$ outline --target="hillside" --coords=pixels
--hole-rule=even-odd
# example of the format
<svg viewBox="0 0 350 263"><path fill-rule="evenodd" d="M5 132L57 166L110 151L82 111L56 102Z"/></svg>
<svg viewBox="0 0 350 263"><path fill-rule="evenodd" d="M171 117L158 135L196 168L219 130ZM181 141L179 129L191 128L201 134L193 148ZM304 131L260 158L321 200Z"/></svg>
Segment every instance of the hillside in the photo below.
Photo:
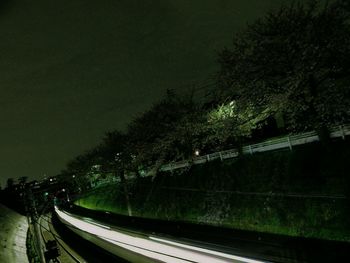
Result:
<svg viewBox="0 0 350 263"><path fill-rule="evenodd" d="M296 147L291 151L287 150L248 155L234 160L216 161L200 165L195 165L186 170L160 173L153 181L150 177L140 178L128 183L130 202L133 215L151 218L158 218L168 220L181 220L205 224L218 225L232 228L296 236L311 237L334 240L350 241L350 227L347 219L350 214L349 204L350 182L349 176L350 164L347 159L350 154L350 141L338 141L325 145L317 143ZM121 214L127 214L123 189L120 185L115 184L96 189L78 200L76 204L91 209L108 211Z"/></svg>

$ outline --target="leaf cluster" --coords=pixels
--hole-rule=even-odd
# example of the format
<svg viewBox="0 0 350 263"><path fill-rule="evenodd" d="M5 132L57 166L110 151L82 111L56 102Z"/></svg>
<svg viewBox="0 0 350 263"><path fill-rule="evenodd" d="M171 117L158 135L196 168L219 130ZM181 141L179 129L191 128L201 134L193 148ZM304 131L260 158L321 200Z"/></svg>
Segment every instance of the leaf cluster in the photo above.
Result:
<svg viewBox="0 0 350 263"><path fill-rule="evenodd" d="M283 112L291 130L297 130L342 122L350 116L349 107L349 95L350 41L350 18L348 9L345 1L334 1L323 6L317 1L310 1L306 3L302 2L295 2L276 11L270 12L264 17L249 25L247 29L236 36L231 47L223 50L219 53L219 62L222 68L218 74L218 79L222 97L234 98L243 106L253 106L263 111L269 108L272 112Z"/></svg>

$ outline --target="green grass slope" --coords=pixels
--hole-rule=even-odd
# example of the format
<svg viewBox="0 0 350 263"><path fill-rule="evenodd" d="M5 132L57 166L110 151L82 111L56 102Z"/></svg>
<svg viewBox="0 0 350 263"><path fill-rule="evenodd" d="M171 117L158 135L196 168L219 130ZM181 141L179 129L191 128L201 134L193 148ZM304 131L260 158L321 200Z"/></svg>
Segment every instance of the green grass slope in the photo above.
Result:
<svg viewBox="0 0 350 263"><path fill-rule="evenodd" d="M151 218L159 218L167 220L180 220L204 224L219 225L239 229L326 239L350 241L350 224L348 219L350 215L350 204L349 200L350 192L350 143L346 141L338 141L327 145L323 145L319 143L300 146L291 151L287 150L243 156L239 159L223 161L216 161L194 166L189 169L159 174L153 181L149 178L140 178L128 183L129 192L133 215ZM123 189L120 185L110 185L90 192L76 202L79 205L90 209L103 210L121 214L127 214L126 204Z"/></svg>

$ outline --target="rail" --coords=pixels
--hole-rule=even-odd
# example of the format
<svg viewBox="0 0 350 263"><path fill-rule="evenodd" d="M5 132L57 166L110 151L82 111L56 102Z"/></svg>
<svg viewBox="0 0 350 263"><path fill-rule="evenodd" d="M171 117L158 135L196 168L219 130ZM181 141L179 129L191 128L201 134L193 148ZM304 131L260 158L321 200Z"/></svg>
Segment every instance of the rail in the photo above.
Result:
<svg viewBox="0 0 350 263"><path fill-rule="evenodd" d="M81 261L69 251L60 239L62 239L56 235L51 229L50 223L51 225L51 217L50 219L47 215L46 218L43 214L39 219L40 230L41 236L43 240L45 243L45 244L51 239L45 238L44 231L47 231L52 236L59 246L59 247L63 249L69 258L70 258L75 262L80 263ZM57 263L63 262L60 258L57 258L56 261ZM43 220L46 222L47 226L48 227L43 226L42 221Z"/></svg>
<svg viewBox="0 0 350 263"><path fill-rule="evenodd" d="M288 148L292 150L294 146L306 144L314 142L321 140L320 139L316 131L311 131L304 133L275 138L264 141L260 143L248 145L242 147L242 154L252 154L260 152L264 152L283 149ZM240 151L236 148L204 155L196 157L191 160L180 161L166 164L160 167L159 171L170 171L183 168L188 167L195 164L201 164L215 160L219 159L222 160L234 158L238 157ZM345 139L346 136L350 135L350 124L342 125L334 126L329 129L330 133L330 138L340 138Z"/></svg>

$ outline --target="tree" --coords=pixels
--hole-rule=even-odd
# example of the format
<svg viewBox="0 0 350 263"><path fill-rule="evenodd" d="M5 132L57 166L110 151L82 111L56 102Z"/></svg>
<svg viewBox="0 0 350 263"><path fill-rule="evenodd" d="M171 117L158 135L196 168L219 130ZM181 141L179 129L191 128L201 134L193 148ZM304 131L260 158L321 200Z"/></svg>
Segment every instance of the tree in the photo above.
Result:
<svg viewBox="0 0 350 263"><path fill-rule="evenodd" d="M128 165L131 161L131 158L128 153L127 148L127 143L128 139L127 135L119 131L115 130L116 131L107 132L102 140L101 144L97 146L97 150L99 158L102 159L100 163L105 171L115 170L121 171L127 169Z"/></svg>
<svg viewBox="0 0 350 263"><path fill-rule="evenodd" d="M183 160L188 159L193 156L194 150L200 147L200 142L202 131L203 131L201 126L204 114L200 112L197 106L194 103L187 112L183 114L181 118L176 121L172 130L167 133L164 137L158 140L153 148L154 155L162 156L162 160L167 162L179 160Z"/></svg>
<svg viewBox="0 0 350 263"><path fill-rule="evenodd" d="M95 147L78 156L69 162L68 163L65 171L62 171L61 175L69 181L71 181L72 176L75 175L74 180L77 184L80 189L78 190L84 190L90 188L90 184L91 180L90 179L89 174L94 166L97 165L102 161L99 155L99 151L97 147Z"/></svg>
<svg viewBox="0 0 350 263"><path fill-rule="evenodd" d="M243 107L240 107L236 101L232 100L232 101L220 104L208 112L206 120L204 123L203 127L206 131L206 136L203 140L203 144L208 144L214 151L214 149L218 150L224 148L241 147L243 142L248 138L251 137L254 130L260 128L262 123L269 115L269 111L263 111L259 112L251 105Z"/></svg>
<svg viewBox="0 0 350 263"><path fill-rule="evenodd" d="M12 178L8 178L7 180L7 184L6 188L10 190L12 190L14 186L14 179Z"/></svg>
<svg viewBox="0 0 350 263"><path fill-rule="evenodd" d="M130 168L132 159L127 149L127 143L128 139L127 135L117 131L107 132L104 137L101 144L97 148L98 154L101 160L102 172L113 172L114 176L119 177L123 188L126 204L129 216L132 216L132 208L129 196L129 192L126 180L125 174Z"/></svg>
<svg viewBox="0 0 350 263"><path fill-rule="evenodd" d="M19 177L18 180L19 184L21 185L25 185L28 179L28 177L26 176L21 176L23 177Z"/></svg>
<svg viewBox="0 0 350 263"><path fill-rule="evenodd" d="M158 167L165 161L169 159L170 149L169 135L175 130L178 125L178 123L186 114L192 110L192 105L190 100L185 100L169 89L164 99L153 105L151 109L147 111L133 121L128 127L127 135L129 140L128 144L128 148L131 152L129 154L135 157L133 162L136 167L143 166L152 166L157 163Z"/></svg>
<svg viewBox="0 0 350 263"><path fill-rule="evenodd" d="M297 131L307 128L316 128L349 121L350 111L350 23L349 9L346 1L334 1L322 7L318 1L309 1L308 4L296 3L289 6L284 6L278 10L269 13L263 18L248 26L248 28L235 37L231 48L222 50L219 55L219 61L221 69L218 75L219 84L222 97L236 100L241 107L254 107L258 113L267 112L271 115L278 113L283 114L289 129Z"/></svg>

